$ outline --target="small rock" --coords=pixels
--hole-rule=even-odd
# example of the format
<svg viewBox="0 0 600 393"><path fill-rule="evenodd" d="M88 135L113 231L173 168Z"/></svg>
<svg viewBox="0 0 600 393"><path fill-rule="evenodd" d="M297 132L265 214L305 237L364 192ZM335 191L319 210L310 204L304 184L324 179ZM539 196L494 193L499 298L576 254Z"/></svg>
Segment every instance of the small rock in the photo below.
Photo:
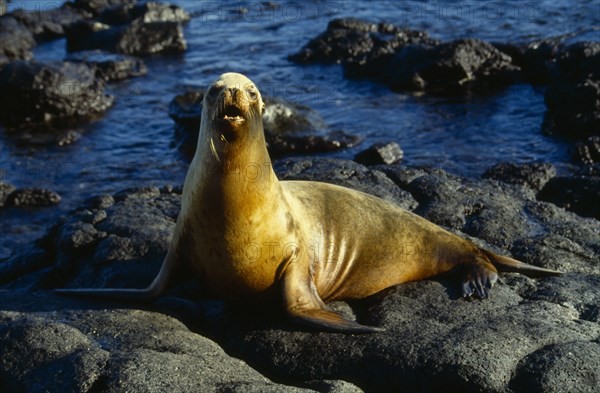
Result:
<svg viewBox="0 0 600 393"><path fill-rule="evenodd" d="M550 179L556 175L556 170L552 164L548 163L542 163L518 164L507 162L503 162L487 169L481 177L488 178L511 184L516 184L525 186L535 191L540 191Z"/></svg>
<svg viewBox="0 0 600 393"><path fill-rule="evenodd" d="M400 146L395 142L390 142L386 143L380 143L372 145L367 149L359 153L355 157L355 161L364 165L371 165L386 164L388 165L399 162L404 158L404 154Z"/></svg>
<svg viewBox="0 0 600 393"><path fill-rule="evenodd" d="M55 192L46 189L30 188L25 189L18 189L12 192L6 199L6 205L17 207L42 207L54 205L60 203L61 199L60 195Z"/></svg>

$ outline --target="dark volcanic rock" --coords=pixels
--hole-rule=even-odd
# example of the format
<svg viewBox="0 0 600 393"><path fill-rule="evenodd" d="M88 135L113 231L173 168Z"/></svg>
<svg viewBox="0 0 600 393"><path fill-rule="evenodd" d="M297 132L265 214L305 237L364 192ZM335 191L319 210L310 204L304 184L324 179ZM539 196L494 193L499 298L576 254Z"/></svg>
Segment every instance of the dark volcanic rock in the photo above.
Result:
<svg viewBox="0 0 600 393"><path fill-rule="evenodd" d="M11 257L10 268L0 269L0 302L0 360L0 391L26 390L49 379L61 369L60 389L93 385L97 391L182 391L215 390L216 383L224 391L276 391L290 388L264 381L243 362L229 358L212 340L218 342L228 354L244 360L269 378L323 391L331 385L354 389L349 383L323 381L344 380L368 391L444 391L527 392L555 387L593 392L597 385L600 287L600 222L563 210L550 203L538 201L530 188L487 179L466 180L435 169L380 166L386 173L349 161L325 159L289 159L275 163L281 179L324 180L368 191L409 207L424 216L488 248L504 253L504 248L523 261L564 271L563 276L533 280L517 273L503 274L487 300L463 301L454 275L399 285L361 301L335 302L331 307L364 323L386 328L382 334L350 335L309 331L285 321L280 311L261 304L256 308L195 299L200 292L190 281L171 290L153 306L92 302L59 298L50 294L15 291L9 288L52 288L57 286L142 287L151 281L166 251L180 204L180 194L172 189L143 188L96 198L57 224L37 246L36 259L47 264L34 271L34 256ZM182 322L148 309L156 307L187 322L198 332L192 334Z"/></svg>
<svg viewBox="0 0 600 393"><path fill-rule="evenodd" d="M16 188L12 185L8 183L1 181L0 182L0 208L4 206L5 206L8 197Z"/></svg>
<svg viewBox="0 0 600 393"><path fill-rule="evenodd" d="M16 61L5 66L0 72L0 89L3 93L0 97L0 104L3 109L0 115L0 120L5 126L13 128L28 127L61 127L92 118L101 114L112 105L114 97L104 94L104 85L95 79L93 71L88 67L82 64L65 63L59 64L44 64L21 61Z"/></svg>
<svg viewBox="0 0 600 393"><path fill-rule="evenodd" d="M6 200L6 205L18 207L40 207L49 206L57 204L61 201L60 195L55 192L46 189L28 188L26 189L18 189L9 194Z"/></svg>
<svg viewBox="0 0 600 393"><path fill-rule="evenodd" d="M587 79L581 82L573 83L560 81L550 86L547 90L545 96L545 102L548 109L542 127L545 133L552 134L560 134L572 138L579 139L586 138L593 135L600 135L600 77L597 80Z"/></svg>
<svg viewBox="0 0 600 393"><path fill-rule="evenodd" d="M184 37L181 22L189 21L189 14L179 7L171 5L152 2L141 4L126 4L122 6L105 9L101 14L100 21L82 21L71 25L67 33L67 50L71 52L84 50L97 49L125 54L142 56L163 53L182 53L188 48Z"/></svg>
<svg viewBox="0 0 600 393"><path fill-rule="evenodd" d="M539 199L553 203L568 210L572 211L585 217L593 217L600 220L600 177L596 176L572 176L570 177L555 177L548 182L538 195Z"/></svg>
<svg viewBox="0 0 600 393"><path fill-rule="evenodd" d="M145 23L162 22L176 22L187 23L190 19L190 15L183 9L174 5L149 1L141 4L126 4L105 9L100 15L98 21L111 25L117 25L126 24L138 19Z"/></svg>
<svg viewBox="0 0 600 393"><path fill-rule="evenodd" d="M330 21L326 31L313 39L296 54L289 56L290 60L300 63L312 63L316 62L329 63L338 63L351 61L358 64L364 62L365 57L376 57L388 53L398 47L413 43L422 42L434 43L435 41L428 38L425 32L403 29L388 23L373 23L351 18L337 19Z"/></svg>
<svg viewBox="0 0 600 393"><path fill-rule="evenodd" d="M519 67L513 64L510 56L485 41L473 39L465 39L444 43L429 39L424 32L405 30L393 25L384 23L376 24L354 19L339 19L330 22L326 31L312 40L296 54L289 57L293 61L300 63L322 62L329 63L335 62L344 63L346 77L366 77L380 81L397 90L424 91L439 94L462 94L466 92L486 90L504 86L519 80L521 73Z"/></svg>
<svg viewBox="0 0 600 393"><path fill-rule="evenodd" d="M0 390L8 392L26 391L87 392L92 390L107 392L191 392L210 391L233 392L252 391L271 392L289 391L301 393L307 390L275 384L240 360L230 357L214 342L191 331L183 324L175 319L155 312L121 309L98 310L90 303L76 303L71 311L56 308L60 300L46 296L37 298L38 306L23 297L7 297L2 293L0 301L0 323ZM12 312L11 308L30 308L30 312ZM2 307L10 304L10 309Z"/></svg>
<svg viewBox="0 0 600 393"><path fill-rule="evenodd" d="M354 160L359 163L366 165L370 165L391 164L399 162L403 159L404 154L400 146L395 142L389 142L387 143L380 143L372 145L367 149L357 154Z"/></svg>
<svg viewBox="0 0 600 393"><path fill-rule="evenodd" d="M38 42L50 40L65 36L65 29L73 23L91 17L91 13L85 11L81 9L73 7L71 3L68 2L57 8L41 9L30 11L19 9L10 14L18 20L31 31Z"/></svg>
<svg viewBox="0 0 600 393"><path fill-rule="evenodd" d="M600 163L600 136L594 136L589 138L585 141L577 143L574 149L574 156L575 160L583 163L589 165L596 163Z"/></svg>
<svg viewBox="0 0 600 393"><path fill-rule="evenodd" d="M291 154L303 154L338 150L354 146L362 141L361 137L347 134L341 131L331 131L320 116L313 110L305 106L276 99L265 99L265 110L263 114L263 121L266 141L271 157L278 157ZM191 91L177 96L169 104L169 115L177 124L176 132L181 150L188 156L193 156L196 146L198 133L201 119L203 91Z"/></svg>
<svg viewBox="0 0 600 393"><path fill-rule="evenodd" d="M85 50L98 49L126 54L143 56L161 53L173 54L184 52L187 48L187 44L183 35L183 30L181 24L173 22L162 22L144 23L140 20L135 20L130 25L113 27L97 22L85 21L72 25L67 35L67 48L70 52Z"/></svg>
<svg viewBox="0 0 600 393"><path fill-rule="evenodd" d="M600 385L600 342L576 341L572 342L557 344L544 347L523 359L522 366L518 368L513 385L522 391L562 392L566 386L572 386L574 381L577 381L577 391L588 392L594 392Z"/></svg>
<svg viewBox="0 0 600 393"><path fill-rule="evenodd" d="M24 26L16 20L13 16L7 15L0 16L0 68L5 64L15 60L30 60L33 56L31 50L35 45L35 40L31 32Z"/></svg>
<svg viewBox="0 0 600 393"><path fill-rule="evenodd" d="M489 43L474 39L463 39L434 46L424 45L412 45L399 49L389 63L382 68L379 74L384 83L397 90L403 90L424 91L443 94L461 93L471 90L477 91L502 87L517 81L520 75L520 68L514 65L510 56L498 50Z"/></svg>
<svg viewBox="0 0 600 393"><path fill-rule="evenodd" d="M556 170L552 164L546 163L515 164L508 162L503 162L487 169L482 177L498 180L510 184L516 184L525 186L535 191L539 191L550 179L556 175Z"/></svg>
<svg viewBox="0 0 600 393"><path fill-rule="evenodd" d="M135 5L138 0L73 0L73 6L91 13L92 15L97 16L106 10L113 7L118 7L128 5Z"/></svg>
<svg viewBox="0 0 600 393"><path fill-rule="evenodd" d="M115 54L98 51L83 51L70 54L66 59L67 61L80 63L84 63L94 69L96 78L106 81L117 81L147 74L147 69L143 61L129 56Z"/></svg>

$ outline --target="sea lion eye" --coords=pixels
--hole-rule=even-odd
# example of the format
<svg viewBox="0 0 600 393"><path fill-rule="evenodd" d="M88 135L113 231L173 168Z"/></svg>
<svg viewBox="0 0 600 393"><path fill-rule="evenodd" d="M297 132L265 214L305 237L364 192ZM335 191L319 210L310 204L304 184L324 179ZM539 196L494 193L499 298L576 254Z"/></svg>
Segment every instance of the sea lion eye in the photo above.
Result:
<svg viewBox="0 0 600 393"><path fill-rule="evenodd" d="M211 99L215 99L218 95L220 92L221 88L215 85L211 86L207 93L209 98Z"/></svg>
<svg viewBox="0 0 600 393"><path fill-rule="evenodd" d="M258 92L252 87L251 87L247 89L247 92L249 96L252 100L257 100L258 98Z"/></svg>

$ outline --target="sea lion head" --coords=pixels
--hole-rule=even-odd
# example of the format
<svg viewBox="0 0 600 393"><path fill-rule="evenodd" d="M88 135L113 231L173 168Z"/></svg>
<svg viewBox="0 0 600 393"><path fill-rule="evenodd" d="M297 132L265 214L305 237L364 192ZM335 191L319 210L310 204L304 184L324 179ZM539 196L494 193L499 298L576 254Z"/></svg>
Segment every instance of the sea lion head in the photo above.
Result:
<svg viewBox="0 0 600 393"><path fill-rule="evenodd" d="M262 124L262 116L264 105L261 95L254 83L244 75L237 73L225 73L220 76L210 87L204 96L202 118L208 120L208 128L219 136L231 142L257 130L263 133Z"/></svg>

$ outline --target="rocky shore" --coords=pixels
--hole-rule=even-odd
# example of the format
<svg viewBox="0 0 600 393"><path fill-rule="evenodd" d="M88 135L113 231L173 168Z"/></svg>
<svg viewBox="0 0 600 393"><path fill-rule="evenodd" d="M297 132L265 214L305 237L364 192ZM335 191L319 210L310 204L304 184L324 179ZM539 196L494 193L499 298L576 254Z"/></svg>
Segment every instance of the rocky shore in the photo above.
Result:
<svg viewBox="0 0 600 393"><path fill-rule="evenodd" d="M368 192L403 206L484 246L533 264L563 271L564 276L534 280L516 273L504 273L489 299L482 301L462 301L455 281L448 277L401 285L362 301L334 303L335 309L368 324L384 327L385 333L361 336L305 331L286 322L278 309L243 309L208 298L194 279L171 290L152 305L66 299L50 293L51 288L96 286L143 287L154 278L166 251L180 204L180 187L129 189L114 195L98 196L54 226L36 245L0 265L2 309L0 386L5 389L29 391L62 371L61 387L71 391L197 391L199 386L220 391L385 391L391 386L402 386L414 391L440 390L506 392L554 391L557 387L576 386L581 391L593 392L600 380L599 305L600 221L586 218L539 199L542 191L557 178L552 165L505 165L488 170L484 179L467 179L451 175L439 169L383 165L368 168L351 161L311 158L277 160L275 165L280 179L307 179L331 182Z"/></svg>
<svg viewBox="0 0 600 393"><path fill-rule="evenodd" d="M280 180L313 180L338 184L381 197L496 252L536 265L565 272L562 276L535 279L514 273L503 273L487 300L463 301L455 278L448 276L393 287L362 301L333 302L332 307L346 317L386 329L381 334L353 335L309 331L287 322L278 306L241 307L212 298L193 277L170 290L153 303L133 303L60 297L52 290L67 287L145 287L155 277L167 250L181 203L181 184L153 187L141 180L139 187L93 197L54 223L45 235L0 261L0 392L326 392L441 391L522 393L575 391L595 393L600 385L600 88L600 42L569 43L567 36L520 45L465 39L443 42L429 37L425 32L353 19L337 19L289 59L305 67L314 63L341 64L348 79L365 79L419 95L464 96L493 94L514 83L530 83L543 88L547 110L541 127L547 135L561 135L572 144L573 171L562 173L551 163L518 164L507 161L486 169L481 176L461 177L437 168L404 165L402 148L393 141L366 146L352 161L317 156L357 146L364 137L334 128L313 109L278 97L267 97L264 119L267 144ZM72 0L55 9L31 12L17 11L0 16L0 123L8 134L18 135L27 145L54 143L67 145L81 137L76 127L98 119L119 101L106 91L110 84L147 73L146 56L181 54L187 47L182 28L191 16L182 8L169 4L131 0ZM190 89L174 97L167 110L174 124L175 142L187 158L193 156L201 115L202 89ZM62 197L49 189L16 187L0 178L0 210L52 206ZM64 37L69 52L61 62L36 62L31 51L37 44Z"/></svg>

